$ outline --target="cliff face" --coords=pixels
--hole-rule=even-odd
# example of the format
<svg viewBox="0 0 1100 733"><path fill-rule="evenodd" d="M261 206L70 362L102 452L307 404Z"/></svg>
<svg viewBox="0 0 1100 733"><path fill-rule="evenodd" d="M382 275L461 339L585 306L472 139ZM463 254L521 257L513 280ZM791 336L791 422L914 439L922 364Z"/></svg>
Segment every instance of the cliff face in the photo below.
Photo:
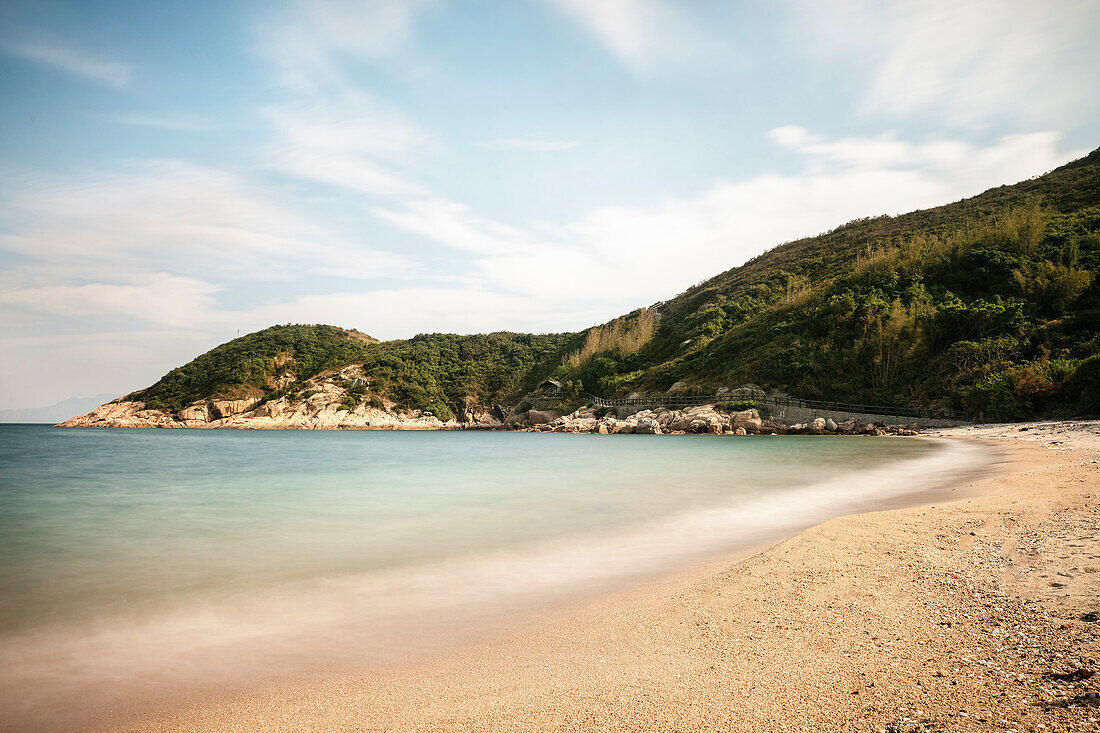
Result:
<svg viewBox="0 0 1100 733"><path fill-rule="evenodd" d="M355 389L366 381L358 368L351 367L305 380L297 393L262 402L257 399L212 399L197 402L175 413L149 408L140 400L117 400L61 423L61 427L276 429L368 429L391 430L477 429L499 428L502 424L491 410L477 405L468 405L459 417L445 421L426 410L399 410L392 401L374 396L367 390Z"/></svg>

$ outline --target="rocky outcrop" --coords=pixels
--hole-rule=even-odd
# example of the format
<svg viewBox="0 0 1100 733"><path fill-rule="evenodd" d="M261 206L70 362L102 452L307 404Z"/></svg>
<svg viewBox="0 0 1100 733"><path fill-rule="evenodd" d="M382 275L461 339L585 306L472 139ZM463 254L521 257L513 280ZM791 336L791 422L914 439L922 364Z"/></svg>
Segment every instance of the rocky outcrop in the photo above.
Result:
<svg viewBox="0 0 1100 733"><path fill-rule="evenodd" d="M184 409L177 413L177 419L189 423L202 423L209 422L211 418L210 413L209 405L205 403L193 405Z"/></svg>
<svg viewBox="0 0 1100 733"><path fill-rule="evenodd" d="M99 427L122 428L165 428L186 427L187 425L170 414L157 410L146 410L144 402L119 400L105 404L86 414L75 417L60 424L61 427Z"/></svg>
<svg viewBox="0 0 1100 733"><path fill-rule="evenodd" d="M551 410L536 410L532 409L527 412L527 425L541 425L551 423L562 416L561 411Z"/></svg>
<svg viewBox="0 0 1100 733"><path fill-rule="evenodd" d="M212 419L222 419L245 413L258 404L259 400L255 398L245 398L247 399L224 400L212 400L209 404Z"/></svg>
<svg viewBox="0 0 1100 733"><path fill-rule="evenodd" d="M498 406L485 407L468 400L452 420L443 420L428 411L399 409L392 401L359 390L349 393L349 387L363 384L363 375L345 369L338 373L319 376L303 382L297 392L264 402L251 398L210 400L196 403L174 414L147 408L143 402L118 400L60 424L66 427L285 429L437 430L442 429L507 429L546 432L590 433L604 435L627 434L654 435L687 433L743 436L777 434L853 435L918 434L917 426L866 425L854 419L841 422L819 417L807 424L786 425L773 417L762 417L757 409L728 413L708 404L678 409L658 408L637 410L584 407L566 416L555 410L532 410L506 413Z"/></svg>
<svg viewBox="0 0 1100 733"><path fill-rule="evenodd" d="M502 427L502 422L492 409L470 403L459 419L443 420L427 411L399 409L392 401L365 393L349 393L349 387L364 386L366 382L359 367L348 367L339 372L320 375L302 383L296 392L264 402L255 398L215 399L195 403L174 414L147 408L142 401L118 401L106 404L87 414L75 417L61 424L65 427L189 428L271 429L376 429L385 430L494 429ZM557 418L561 413L553 413L549 419Z"/></svg>
<svg viewBox="0 0 1100 733"><path fill-rule="evenodd" d="M625 434L683 434L687 433L738 436L792 434L883 435L888 434L911 435L919 433L917 426L899 426L865 425L854 419L840 423L826 418L816 418L812 423L789 426L774 417L762 417L756 408L727 414L719 410L713 405L700 405L677 410L661 407L621 413L621 417L607 410L590 407L581 408L570 414L546 422L544 414L536 414L536 422L529 421L530 413L511 414L505 424L506 428L539 432L589 433L602 435Z"/></svg>

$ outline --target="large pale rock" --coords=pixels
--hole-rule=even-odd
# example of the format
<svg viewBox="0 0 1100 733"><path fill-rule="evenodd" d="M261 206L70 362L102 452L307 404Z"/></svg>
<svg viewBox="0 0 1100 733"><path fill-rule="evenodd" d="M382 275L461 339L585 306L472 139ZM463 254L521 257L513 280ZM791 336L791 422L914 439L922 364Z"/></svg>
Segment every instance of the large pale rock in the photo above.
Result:
<svg viewBox="0 0 1100 733"><path fill-rule="evenodd" d="M826 423L825 418L817 417L812 420L808 427L808 433L815 435L820 435L825 433Z"/></svg>
<svg viewBox="0 0 1100 733"><path fill-rule="evenodd" d="M676 412L671 420L667 423L667 428L671 430L682 431L689 431L694 418L681 412Z"/></svg>
<svg viewBox="0 0 1100 733"><path fill-rule="evenodd" d="M207 405L205 403L188 406L177 413L178 419L187 422L201 422L205 423L210 421L210 413Z"/></svg>
<svg viewBox="0 0 1100 733"><path fill-rule="evenodd" d="M284 400L273 400L265 403L254 409L252 413L254 417L278 418L284 415L288 408L288 402Z"/></svg>
<svg viewBox="0 0 1100 733"><path fill-rule="evenodd" d="M661 434L661 429L659 423L655 419L648 417L639 419L633 432L640 434Z"/></svg>
<svg viewBox="0 0 1100 733"><path fill-rule="evenodd" d="M229 400L212 400L210 404L212 414L214 419L222 419L234 416L248 411L258 403L258 399L254 398L245 398L247 399Z"/></svg>
<svg viewBox="0 0 1100 733"><path fill-rule="evenodd" d="M672 423L682 419L682 414L678 411L673 411L665 410L660 413L657 418L659 423L663 428L667 428Z"/></svg>
<svg viewBox="0 0 1100 733"><path fill-rule="evenodd" d="M758 411L755 408L732 413L730 417L730 428L735 431L739 428L743 428L747 433L758 434L762 431L763 423Z"/></svg>
<svg viewBox="0 0 1100 733"><path fill-rule="evenodd" d="M569 424L571 428L579 432L592 432L595 430L597 422L596 418L592 417L583 417L572 420Z"/></svg>
<svg viewBox="0 0 1100 733"><path fill-rule="evenodd" d="M60 424L61 427L102 427L125 428L172 428L183 427L184 423L177 421L173 415L157 410L146 410L143 401L122 401L107 403L84 415L77 416Z"/></svg>
<svg viewBox="0 0 1100 733"><path fill-rule="evenodd" d="M556 410L548 410L544 411L538 410L529 410L527 413L527 423L530 425L541 425L551 423L561 417L562 413Z"/></svg>

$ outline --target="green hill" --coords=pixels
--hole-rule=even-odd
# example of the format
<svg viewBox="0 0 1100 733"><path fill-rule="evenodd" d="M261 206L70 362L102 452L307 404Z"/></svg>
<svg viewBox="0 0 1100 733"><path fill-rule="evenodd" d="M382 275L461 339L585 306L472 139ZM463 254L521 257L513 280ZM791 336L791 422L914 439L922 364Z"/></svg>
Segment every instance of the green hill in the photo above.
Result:
<svg viewBox="0 0 1100 733"><path fill-rule="evenodd" d="M942 406L987 419L1018 419L1043 413L1096 413L1100 340L1100 150L1046 175L945 206L898 216L857 220L822 235L784 244L654 307L659 322L644 347L595 352L583 366L558 370L558 376L578 378L593 392L662 390L679 381L704 394L719 386L749 382L806 398L888 405Z"/></svg>
<svg viewBox="0 0 1100 733"><path fill-rule="evenodd" d="M260 396L279 387L283 382L304 380L325 370L363 359L369 346L378 340L358 332L325 325L287 325L271 327L230 341L169 372L153 385L123 398L144 400L149 408L175 412L198 400L212 398L234 399Z"/></svg>
<svg viewBox="0 0 1100 733"><path fill-rule="evenodd" d="M449 334L433 334L382 343L362 333L325 325L278 325L227 342L164 375L155 385L122 398L142 400L151 408L175 412L195 402L208 399L270 398L293 392L299 383L323 372L361 363L372 379L375 391L406 407L432 410L445 419L468 398L485 404L506 401L534 387L556 361L567 335L540 335L501 333L465 336Z"/></svg>
<svg viewBox="0 0 1100 733"><path fill-rule="evenodd" d="M718 387L749 383L801 397L893 406L946 407L988 420L1021 419L1037 415L1100 414L1100 150L1045 175L934 209L854 221L821 235L783 244L672 299L575 334L426 335L384 343L330 326L277 326L236 339L175 370L135 397L172 411L209 396L269 396L319 372L352 363L363 364L375 386L403 406L431 409L444 417L466 400L512 402L548 375L564 381L568 395L582 390L605 395L667 390L677 382L688 392L712 394Z"/></svg>

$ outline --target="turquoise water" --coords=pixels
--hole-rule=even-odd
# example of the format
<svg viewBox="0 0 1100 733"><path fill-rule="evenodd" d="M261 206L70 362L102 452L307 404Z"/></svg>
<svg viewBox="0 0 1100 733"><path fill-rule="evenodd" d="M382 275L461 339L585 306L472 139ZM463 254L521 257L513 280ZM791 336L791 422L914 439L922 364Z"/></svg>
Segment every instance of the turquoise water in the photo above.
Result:
<svg viewBox="0 0 1100 733"><path fill-rule="evenodd" d="M0 426L0 663L19 659L20 675L0 675L0 693L9 694L29 686L74 696L76 707L96 705L96 679L109 679L116 693L135 680L162 679L164 686L178 686L181 668L210 681L215 666L229 679L237 661L277 653L284 670L299 665L387 660L425 651L498 624L508 614L611 588L788 534L833 514L888 505L913 492L929 490L985 459L956 446L916 440L818 437L604 436L486 432L190 431L57 429L44 426Z"/></svg>

